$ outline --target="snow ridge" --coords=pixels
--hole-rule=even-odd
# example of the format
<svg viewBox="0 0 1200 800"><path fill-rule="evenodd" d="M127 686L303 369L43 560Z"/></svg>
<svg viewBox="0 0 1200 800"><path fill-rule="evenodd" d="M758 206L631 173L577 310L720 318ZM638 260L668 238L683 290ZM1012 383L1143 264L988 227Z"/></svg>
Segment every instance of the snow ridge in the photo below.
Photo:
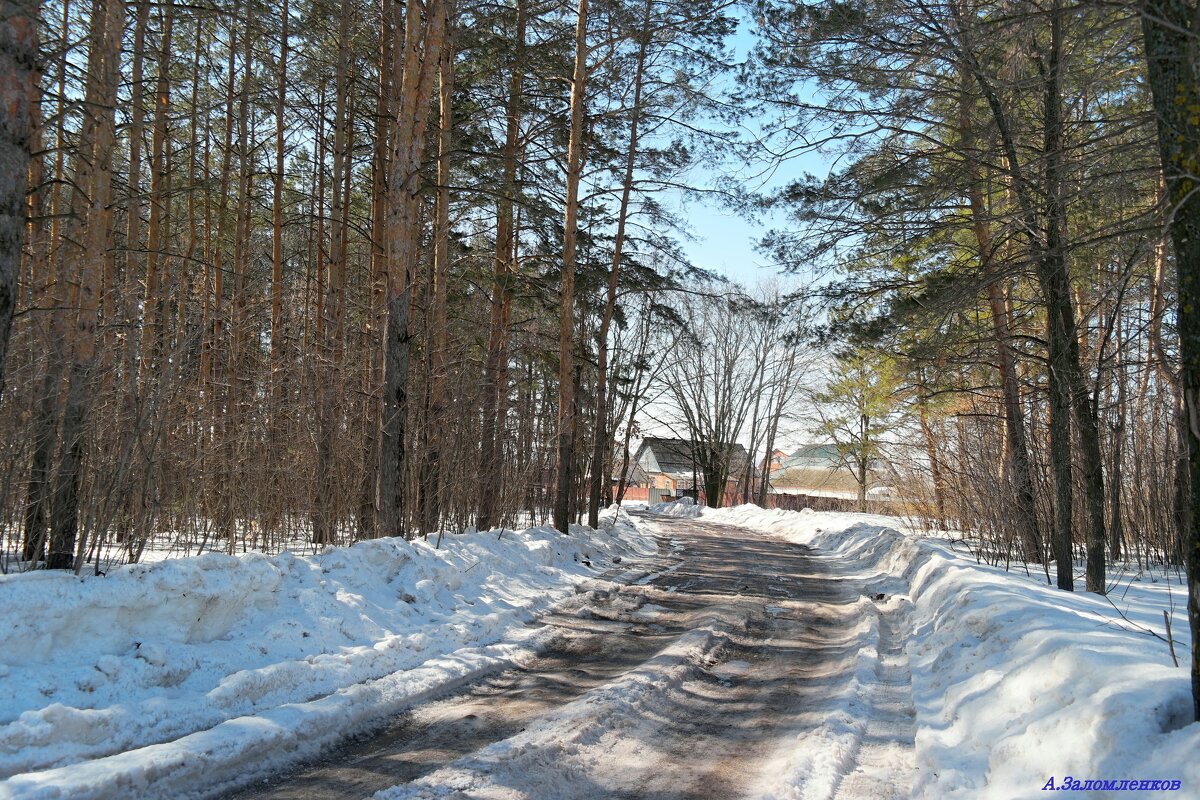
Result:
<svg viewBox="0 0 1200 800"><path fill-rule="evenodd" d="M247 758L263 773L311 756L329 744L377 723L406 705L478 674L520 660L541 645L523 624L568 594L576 583L618 570L617 561L653 553L656 544L611 511L601 532L578 527L568 537L546 528L446 537L440 550L422 541L372 540L309 557L215 554L120 568L101 578L34 572L0 578L0 605L38 610L0 632L0 676L8 690L0 700L0 779L0 797L179 797L214 793L223 781L244 782Z"/></svg>
<svg viewBox="0 0 1200 800"><path fill-rule="evenodd" d="M1103 597L1061 592L1025 575L975 563L955 552L948 542L898 532L901 520L877 516L770 510L745 506L704 512L701 519L770 532L826 551L864 580L865 592L911 605L907 651L915 706L917 774L911 791L916 798L1040 798L1048 778L1180 780L1184 787L1200 788L1200 723L1190 723L1191 698L1187 670L1172 667L1165 644L1124 622ZM1127 617L1142 628L1160 627L1164 608L1175 615L1176 652L1188 651L1187 628L1166 579L1131 580L1118 598ZM791 797L824 797L827 783L813 775ZM835 722L831 738L848 746L856 725ZM1154 793L1121 792L1130 798Z"/></svg>

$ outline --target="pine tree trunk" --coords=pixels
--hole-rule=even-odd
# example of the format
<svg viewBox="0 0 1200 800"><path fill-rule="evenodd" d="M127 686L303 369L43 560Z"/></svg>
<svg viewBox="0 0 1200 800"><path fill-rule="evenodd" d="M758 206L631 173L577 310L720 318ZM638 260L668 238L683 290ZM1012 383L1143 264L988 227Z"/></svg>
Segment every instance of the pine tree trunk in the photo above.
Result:
<svg viewBox="0 0 1200 800"><path fill-rule="evenodd" d="M90 34L85 115L75 175L77 197L73 205L73 231L67 238L80 243L71 255L78 286L76 293L76 316L62 429L62 445L51 505L51 530L47 569L72 569L75 564L79 513L81 469L86 453L85 427L92 399L90 382L96 354L99 285L112 239L112 159L115 140L115 111L121 43L125 19L125 4L120 0L98 6Z"/></svg>
<svg viewBox="0 0 1200 800"><path fill-rule="evenodd" d="M1196 510L1200 503L1200 200L1195 191L1196 164L1200 163L1200 123L1193 110L1200 106L1200 73L1195 44L1198 7L1195 0L1143 0L1142 18L1151 89L1158 128L1158 141L1171 213L1170 234L1174 246L1178 283L1178 329L1180 353L1180 387L1184 407L1182 432L1186 439L1188 481L1183 545L1188 574L1188 614L1192 640L1191 677L1195 718L1200 722L1200 529Z"/></svg>
<svg viewBox="0 0 1200 800"><path fill-rule="evenodd" d="M368 313L364 321L368 348L363 409L363 459L364 467L359 489L358 533L360 537L374 536L377 529L377 488L379 480L380 402L379 396L382 366L379 353L380 335L384 323L388 268L387 263L388 188L392 126L395 21L396 5L393 0L380 0L380 44L375 116L373 129L375 138L372 166L370 297Z"/></svg>
<svg viewBox="0 0 1200 800"><path fill-rule="evenodd" d="M315 500L312 518L313 542L320 545L333 544L336 537L337 517L336 508L337 494L334 444L341 414L340 401L340 362L346 276L346 207L343 196L343 184L347 174L349 113L348 109L349 77L350 3L340 5L338 36L338 53L335 74L332 192L330 219L331 240L328 256L323 331L318 358L316 475Z"/></svg>
<svg viewBox="0 0 1200 800"><path fill-rule="evenodd" d="M420 500L422 529L427 534L439 528L442 511L442 455L447 434L445 390L447 353L449 347L447 317L447 295L449 272L450 223L449 216L453 139L454 45L454 0L444 0L448 6L445 41L439 66L439 125L436 204L434 227L434 255L431 282L431 321L429 335L429 419L426 429L427 441Z"/></svg>
<svg viewBox="0 0 1200 800"><path fill-rule="evenodd" d="M275 106L275 170L273 178L272 215L272 249L270 343L270 358L272 397L274 405L272 418L280 416L280 390L282 386L282 313L283 279L283 194L285 179L285 120L289 46L289 0L282 0L280 15L281 31Z"/></svg>
<svg viewBox="0 0 1200 800"><path fill-rule="evenodd" d="M146 32L150 15L150 1L138 0L134 31L130 81L131 87L128 177L129 194L126 212L127 220L125 258L126 298L125 321L130 332L138 328L137 277L140 271L146 273L145 287L151 285L151 277L146 269L138 270L139 259L146 256L141 246L142 196L142 145L144 137L145 97L144 59ZM128 386L127 393L131 414L137 393L137 353L134 343L136 337L129 334L127 338L126 357L130 370L127 376Z"/></svg>
<svg viewBox="0 0 1200 800"><path fill-rule="evenodd" d="M574 284L577 254L578 195L583 166L583 129L588 50L586 41L588 0L579 0L577 10L574 65L570 107L570 127L566 173L566 191L559 336L558 461L553 519L554 527L564 533L569 533L570 501L573 482L575 403L573 387L574 345Z"/></svg>
<svg viewBox="0 0 1200 800"><path fill-rule="evenodd" d="M995 247L983 194L983 179L976 150L976 139L968 102L966 87L960 99L958 124L961 143L968 166L967 190L974 235L979 252L980 272L991 277L987 288L1005 421L1005 472L1015 492L1017 524L1023 559L1030 562L1042 561L1042 536L1036 510L1032 467L1026 436L1026 427L1009 327L1009 317L1002 293L999 276L994 275Z"/></svg>
<svg viewBox="0 0 1200 800"><path fill-rule="evenodd" d="M593 448L591 461L588 506L588 526L597 528L603 486L611 480L605 469L605 454L609 441L607 398L608 356L608 338L616 301L625 234L639 142L644 71L650 36L650 22L653 0L646 0L639 30L638 53L633 78L633 95L624 176L604 306L596 339L597 343L596 402L593 427Z"/></svg>
<svg viewBox="0 0 1200 800"><path fill-rule="evenodd" d="M480 458L480 500L476 525L481 529L489 529L497 524L503 477L503 436L508 388L508 342L513 283L517 271L515 225L516 181L520 140L521 98L524 76L524 49L526 34L525 0L515 0L514 45L515 50L510 69L506 115L505 141L502 159L501 191L497 204L490 329L485 367Z"/></svg>
<svg viewBox="0 0 1200 800"><path fill-rule="evenodd" d="M64 349L68 338L67 293L69 263L59 248L53 248L53 278L46 296L52 309L45 336L45 367L39 392L34 403L31 426L33 450L30 466L30 479L26 493L22 556L25 561L32 562L44 558L52 479L52 460L57 439L60 410L59 395L67 359ZM62 209L64 196L66 143L64 99L60 99L56 123L54 182L50 207L50 241L59 242L63 228ZM65 99L67 52L63 47L58 66L57 96ZM68 36L71 4L64 1L59 36Z"/></svg>
<svg viewBox="0 0 1200 800"><path fill-rule="evenodd" d="M1066 210L1062 195L1064 177L1062 163L1064 149L1061 94L1062 8L1060 0L1053 5L1044 102L1044 122L1045 182L1047 198L1045 236L1046 248L1039 261L1038 274L1048 313L1048 342L1052 413L1051 425L1052 450L1055 442L1055 411L1062 422L1064 402L1068 418L1073 413L1082 455L1085 496L1088 517L1085 536L1087 591L1105 593L1105 534L1103 478L1098 429L1080 364L1080 348L1065 251ZM1058 441L1062 463L1056 479L1067 485L1059 488L1061 502L1069 499L1070 469L1070 444L1068 427L1067 442ZM1067 540L1059 543L1056 555L1061 558L1069 551L1069 510L1059 509L1061 529L1058 534ZM1064 565L1060 562L1058 569L1061 582Z"/></svg>
<svg viewBox="0 0 1200 800"><path fill-rule="evenodd" d="M1027 237L1047 312L1047 346L1050 458L1055 497L1052 549L1056 562L1058 588L1073 591L1072 551L1073 531L1073 489L1071 431L1074 377L1078 370L1078 348L1064 245L1065 213L1062 198L1062 135L1060 71L1062 3L1056 2L1053 10L1044 97L1044 209L1040 206L1024 170L1011 126L998 92L974 55L969 37L971 30L958 8L961 41L960 55L981 89L992 115L1007 164L1012 191L1018 202L1021 224ZM1101 552L1103 556L1103 528L1101 524Z"/></svg>
<svg viewBox="0 0 1200 800"><path fill-rule="evenodd" d="M151 173L150 212L147 231L147 245L143 312L145 317L142 329L142 364L146 366L143 379L148 378L149 369L155 362L156 354L163 349L166 338L165 295L160 266L165 240L163 232L166 225L168 206L169 160L166 155L167 143L167 117L169 98L168 68L171 49L173 15L169 1L164 7L163 29L158 58L158 74L154 93L155 101L151 147Z"/></svg>
<svg viewBox="0 0 1200 800"><path fill-rule="evenodd" d="M33 126L33 104L36 98L36 78L38 7L36 0L11 0L5 4L7 13L0 15L0 306L0 393L4 387L7 346L17 299L17 277L21 262L23 229L25 225L25 199Z"/></svg>
<svg viewBox="0 0 1200 800"><path fill-rule="evenodd" d="M406 416L408 412L408 376L410 349L409 315L413 297L413 286L420 255L420 165L423 152L430 92L439 60L446 20L443 0L429 0L423 5L413 0L406 6L406 21L396 63L403 71L393 81L400 87L395 122L389 194L387 321L384 342L385 359L379 466L379 536L401 536L405 530Z"/></svg>
<svg viewBox="0 0 1200 800"><path fill-rule="evenodd" d="M226 370L228 399L226 411L226 436L224 444L224 472L228 480L223 492L223 527L226 532L227 553L234 554L236 547L236 522L239 512L245 514L247 510L239 501L244 484L242 479L247 455L243 445L249 408L248 342L249 338L247 311L248 299L247 282L249 263L252 176L256 167L251 134L250 100L254 90L253 51L254 35L251 29L254 11L254 3L246 3L242 41L242 81L238 102L238 139L237 148L239 159L233 249L230 264L232 281L229 302L229 327Z"/></svg>

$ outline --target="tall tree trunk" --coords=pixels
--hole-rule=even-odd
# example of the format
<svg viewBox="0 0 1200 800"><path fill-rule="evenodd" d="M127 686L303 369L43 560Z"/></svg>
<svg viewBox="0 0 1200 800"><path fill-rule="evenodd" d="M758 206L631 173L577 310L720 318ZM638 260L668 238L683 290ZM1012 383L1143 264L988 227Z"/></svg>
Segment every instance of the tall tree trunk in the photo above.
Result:
<svg viewBox="0 0 1200 800"><path fill-rule="evenodd" d="M166 186L169 174L169 160L167 156L167 115L169 100L169 78L168 71L172 37L173 15L171 3L167 2L163 8L162 38L158 55L158 72L154 94L155 100L151 148L151 172L150 213L147 232L147 246L143 306L142 349L143 378L147 378L155 363L156 355L163 347L166 337L164 281L160 267L165 238L164 232L169 204L169 193Z"/></svg>
<svg viewBox="0 0 1200 800"><path fill-rule="evenodd" d="M513 286L517 270L514 222L517 171L520 142L521 98L525 64L526 17L524 0L516 0L514 12L514 52L510 69L506 115L506 128L502 162L501 191L497 203L490 330L485 371L482 419L480 470L480 499L477 521L479 529L488 529L497 524L503 477L503 429L507 410L508 380L508 342Z"/></svg>
<svg viewBox="0 0 1200 800"><path fill-rule="evenodd" d="M566 191L559 335L558 462L553 519L554 527L564 533L569 533L570 499L573 481L575 402L573 387L574 345L574 282L577 256L578 194L583 165L583 129L588 50L586 41L588 0L578 0L574 65L570 106L570 126L566 172Z"/></svg>
<svg viewBox="0 0 1200 800"><path fill-rule="evenodd" d="M453 139L453 106L455 45L453 0L442 0L448 5L445 41L439 65L439 124L436 203L434 226L434 254L431 284L431 321L429 335L429 420L426 427L427 441L421 489L421 518L423 531L427 534L440 527L441 511L442 478L441 463L447 432L445 391L447 355L449 344L447 317L447 296L449 273L450 224L449 216Z"/></svg>
<svg viewBox="0 0 1200 800"><path fill-rule="evenodd" d="M1027 237L1047 312L1047 342L1050 456L1055 495L1053 553L1057 563L1057 582L1060 589L1073 590L1072 553L1073 526L1072 413L1077 412L1075 388L1083 386L1064 241L1066 212L1062 197L1063 147L1060 72L1063 12L1060 0L1055 0L1050 19L1050 43L1044 66L1044 208L1039 210L1039 202L1021 162L1011 124L1000 96L974 54L970 25L961 9L954 6L960 39L959 56L978 84L990 109L1005 157L1012 193L1018 201L1020 224ZM1102 475L1090 471L1086 485L1089 501L1089 573L1103 591L1103 504ZM1101 519L1097 529L1094 515L1098 476ZM1090 443L1084 441L1086 459L1091 446L1099 447L1094 436ZM1099 535L1099 564L1094 539ZM1081 441L1089 438L1083 429Z"/></svg>
<svg viewBox="0 0 1200 800"><path fill-rule="evenodd" d="M229 300L229 326L226 373L227 381L226 435L224 443L224 472L228 479L223 494L223 527L226 533L227 552L233 554L236 545L235 526L238 513L247 511L238 501L243 486L242 475L247 454L242 448L249 408L248 342L249 336L247 313L250 231L252 203L251 190L256 163L252 147L250 100L254 90L253 55L254 34L251 28L254 14L254 3L245 3L242 62L243 75L238 104L238 152L239 162L233 247L230 267L232 282Z"/></svg>
<svg viewBox="0 0 1200 800"><path fill-rule="evenodd" d="M97 5L89 37L86 107L75 174L77 196L73 205L73 231L67 237L77 243L71 255L77 281L75 326L71 348L71 366L63 415L62 446L53 494L50 544L46 567L53 569L69 569L74 567L77 538L81 468L86 452L85 425L92 401L90 381L96 354L99 284L112 239L111 172L115 135L115 109L122 35L125 21L125 3L119 0Z"/></svg>
<svg viewBox="0 0 1200 800"><path fill-rule="evenodd" d="M610 444L607 403L608 337L617 297L618 282L636 160L638 152L645 64L651 34L650 27L653 0L645 0L642 19L638 34L638 52L633 78L633 95L624 174L605 301L597 336L597 363L593 433L588 510L588 526L597 528L603 486L611 480L605 469L605 454Z"/></svg>
<svg viewBox="0 0 1200 800"><path fill-rule="evenodd" d="M25 224L25 190L27 183L36 95L38 0L10 0L4 4L6 13L0 15L0 394L4 388L7 345L16 304L18 273L21 261L23 231Z"/></svg>
<svg viewBox="0 0 1200 800"><path fill-rule="evenodd" d="M33 450L30 465L30 479L26 494L22 557L29 563L44 557L52 478L52 460L58 433L60 389L68 355L63 351L68 338L67 293L69 263L58 246L52 244L50 252L53 272L50 289L46 294L52 309L45 336L45 367L38 396L35 401L31 426ZM50 241L55 244L61 240L66 161L65 103L66 93L67 49L63 47L59 57L57 89L59 97L56 122L54 184L51 194ZM68 37L71 3L63 2L60 35L64 39Z"/></svg>
<svg viewBox="0 0 1200 800"><path fill-rule="evenodd" d="M1016 502L1016 517L1023 558L1027 561L1042 561L1042 536L1036 510L1032 467L1026 436L1026 426L1009 326L1009 317L995 266L995 248L983 193L983 178L976 149L975 127L972 122L968 94L965 87L960 99L958 124L961 144L968 166L967 190L973 230L978 248L981 273L990 277L987 289L1005 419L1005 477L1014 490Z"/></svg>
<svg viewBox="0 0 1200 800"><path fill-rule="evenodd" d="M1189 476L1186 535L1182 543L1187 563L1188 587L1188 614L1192 640L1191 675L1195 718L1200 722L1200 528L1196 511L1200 503L1200 197L1196 192L1196 165L1200 163L1200 121L1194 111L1200 104L1200 62L1195 41L1200 33L1196 0L1143 0L1142 19L1150 83L1158 128L1158 142L1170 208L1170 233L1175 252L1178 286L1178 329L1181 367L1179 380L1184 409L1182 431L1186 438Z"/></svg>
<svg viewBox="0 0 1200 800"><path fill-rule="evenodd" d="M281 30L275 105L275 171L273 177L272 218L272 263L271 286L270 353L271 382L273 403L272 418L280 415L280 390L282 383L282 307L283 285L283 194L285 179L285 119L289 48L289 0L282 0L280 15Z"/></svg>
<svg viewBox="0 0 1200 800"><path fill-rule="evenodd" d="M359 488L359 537L375 535L377 528L377 488L379 479L380 399L377 394L380 386L382 365L378 349L380 332L384 326L385 304L388 270L387 259L390 149L393 124L391 118L393 106L394 48L397 4L392 0L380 0L380 43L374 131L374 148L372 166L370 297L368 314L364 320L368 343L368 365L364 373L365 385L363 411L363 460L365 465Z"/></svg>
<svg viewBox="0 0 1200 800"><path fill-rule="evenodd" d="M1046 250L1039 262L1039 278L1045 297L1049 322L1049 364L1052 384L1061 383L1051 391L1066 399L1074 416L1082 458L1087 520L1085 538L1087 591L1105 593L1105 500L1103 488L1103 463L1095 414L1081 368L1079 338L1071 292L1064 238L1066 230L1066 209L1063 196L1065 142L1063 136L1061 80L1062 28L1063 8L1060 0L1055 0L1050 18L1051 28L1045 80L1044 116L1045 183L1047 196L1045 237Z"/></svg>
<svg viewBox="0 0 1200 800"><path fill-rule="evenodd" d="M313 540L315 544L332 544L335 540L337 521L337 495L334 444L341 416L341 340L346 282L346 217L348 212L343 195L343 183L349 171L348 157L350 40L351 32L350 15L351 3L342 3L339 14L338 51L335 73L330 227L331 233L327 265L326 295L324 310L323 336L319 344L317 429L315 502L312 520Z"/></svg>
<svg viewBox="0 0 1200 800"><path fill-rule="evenodd" d="M1053 551L1056 560L1057 584L1060 589L1073 590L1073 541L1072 402L1069 373L1071 348L1078 347L1063 240L1064 213L1062 208L1060 163L1062 143L1062 127L1059 92L1058 54L1061 44L1061 12L1052 15L1050 65L1047 74L1043 109L1044 135L1045 181L1048 200L1045 213L1044 247L1037 260L1037 275L1047 313L1047 330L1050 451L1055 491L1055 526Z"/></svg>
<svg viewBox="0 0 1200 800"><path fill-rule="evenodd" d="M393 81L400 87L395 121L389 195L387 322L384 343L385 361L379 466L379 535L396 537L404 533L407 399L410 346L409 318L413 295L413 286L420 255L420 166L424 147L429 99L434 75L439 61L447 13L442 0L411 1L407 4L403 40L397 44L402 57L395 60L402 72Z"/></svg>
<svg viewBox="0 0 1200 800"><path fill-rule="evenodd" d="M145 97L144 61L146 32L149 21L151 5L149 0L138 0L134 32L130 82L131 88L128 177L129 196L126 211L127 221L125 259L125 289L128 294L126 301L125 322L130 333L127 337L126 356L130 370L127 378L130 413L137 393L137 351L133 343L137 338L130 334L138 328L138 307L136 301L139 259L146 255L141 250L142 194L142 145L144 137ZM150 277L147 273L145 285L149 285Z"/></svg>

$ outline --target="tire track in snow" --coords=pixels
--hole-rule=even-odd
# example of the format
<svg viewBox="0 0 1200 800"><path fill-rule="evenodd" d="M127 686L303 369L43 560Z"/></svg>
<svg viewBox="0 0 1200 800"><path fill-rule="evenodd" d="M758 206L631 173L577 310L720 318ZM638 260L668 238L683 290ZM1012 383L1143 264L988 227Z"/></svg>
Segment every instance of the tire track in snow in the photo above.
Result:
<svg viewBox="0 0 1200 800"><path fill-rule="evenodd" d="M600 584L581 595L575 613L560 613L545 621L559 630L552 646L530 662L403 716L384 735L350 746L322 763L244 797L303 800L362 796L388 785L380 799L440 797L533 799L632 798L655 800L749 796L875 798L901 794L909 779L904 763L911 755L911 704L903 653L903 601L875 605L862 597L862 586L808 548L735 528L689 520L656 520L662 531L684 545L681 559L620 590Z"/></svg>

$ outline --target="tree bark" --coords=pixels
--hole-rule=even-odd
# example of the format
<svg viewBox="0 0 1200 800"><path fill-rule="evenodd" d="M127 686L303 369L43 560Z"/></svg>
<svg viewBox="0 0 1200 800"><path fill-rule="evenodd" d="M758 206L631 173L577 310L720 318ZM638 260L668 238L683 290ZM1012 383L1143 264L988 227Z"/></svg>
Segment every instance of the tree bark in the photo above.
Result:
<svg viewBox="0 0 1200 800"><path fill-rule="evenodd" d="M154 94L155 110L152 124L150 214L148 224L141 354L142 376L145 380L153 368L157 354L164 346L166 325L163 319L165 300L160 265L164 248L164 231L169 203L167 187L169 172L169 160L166 155L167 143L167 115L169 99L168 71L174 17L169 0L164 6L162 38L158 55L157 76Z"/></svg>
<svg viewBox="0 0 1200 800"><path fill-rule="evenodd" d="M23 232L25 224L25 190L27 182L36 95L38 3L34 0L7 0L4 13L0 15L0 394L4 387L7 346L17 299L17 277L21 261Z"/></svg>
<svg viewBox="0 0 1200 800"><path fill-rule="evenodd" d="M439 122L437 178L434 230L434 255L431 282L431 321L429 335L429 416L420 502L422 529L427 534L439 528L442 511L442 455L447 435L445 390L447 354L449 343L447 319L447 296L449 273L450 224L449 215L453 141L454 45L454 0L443 0L448 6L445 39L439 66Z"/></svg>
<svg viewBox="0 0 1200 800"><path fill-rule="evenodd" d="M272 396L275 406L272 412L274 418L282 412L279 408L282 366L282 308L283 286L283 193L285 178L285 120L289 47L289 0L282 0L280 15L281 30L275 105L275 169L273 177L272 220L270 355Z"/></svg>
<svg viewBox="0 0 1200 800"><path fill-rule="evenodd" d="M603 485L611 479L605 468L605 452L609 446L608 413L607 404L608 338L617 297L618 282L635 167L638 152L645 63L651 34L650 27L653 0L646 0L639 30L638 52L633 79L633 95L625 167L604 306L597 335L597 363L593 433L593 444L588 504L588 526L597 528Z"/></svg>
<svg viewBox="0 0 1200 800"><path fill-rule="evenodd" d="M410 347L409 318L413 294L413 286L420 255L420 167L424 146L429 100L434 73L439 62L447 11L442 0L426 0L425 4L411 0L407 5L403 38L397 48L402 57L394 61L401 72L393 81L400 87L395 122L389 193L387 320L384 341L385 358L378 489L379 536L399 536L404 533L407 393Z"/></svg>
<svg viewBox="0 0 1200 800"><path fill-rule="evenodd" d="M338 50L335 74L332 192L330 219L331 240L328 254L323 336L320 342L318 391L315 504L312 522L314 544L331 544L335 542L337 523L337 495L334 443L341 415L341 335L343 322L346 281L346 205L343 198L343 183L349 172L348 130L349 126L349 48L351 32L350 3L343 3L339 10Z"/></svg>
<svg viewBox="0 0 1200 800"><path fill-rule="evenodd" d="M70 256L78 283L76 302L77 309L71 349L71 366L63 414L62 445L51 505L51 530L47 569L73 569L77 542L81 469L86 453L85 425L92 400L90 381L96 354L99 285L112 238L112 158L115 140L115 109L122 35L125 21L125 4L120 0L97 6L90 33L85 114L75 174L76 196L73 206L73 229L66 237L77 244Z"/></svg>
<svg viewBox="0 0 1200 800"><path fill-rule="evenodd" d="M368 367L364 372L365 383L363 417L363 461L365 466L359 488L359 537L373 536L377 530L377 490L379 479L379 455L381 400L379 396L382 373L382 365L378 348L380 334L384 326L388 271L387 260L388 251L389 177L395 61L394 51L396 3L392 0L380 0L380 45L374 129L375 137L372 168L370 295L369 312L364 321L369 346Z"/></svg>
<svg viewBox="0 0 1200 800"><path fill-rule="evenodd" d="M1158 129L1158 143L1170 209L1170 235L1174 246L1178 285L1178 328L1181 366L1179 380L1184 409L1182 430L1187 442L1187 470L1189 477L1183 547L1187 564L1188 586L1188 614L1192 640L1191 675L1195 718L1200 722L1200 531L1196 510L1200 502L1200 198L1196 194L1200 157L1200 121L1193 110L1200 106L1200 68L1196 47L1198 6L1194 0L1143 0L1142 21L1149 77Z"/></svg>
<svg viewBox="0 0 1200 800"><path fill-rule="evenodd" d="M987 289L1005 419L1005 477L1010 481L1015 493L1017 523L1023 556L1026 561L1042 561L1042 534L1036 510L1032 467L1026 436L1026 427L1009 327L1009 317L1000 285L1000 276L995 274L995 248L982 189L983 178L976 153L976 139L965 87L959 103L959 133L964 154L968 164L967 190L974 234L979 253L980 271L990 278Z"/></svg>
<svg viewBox="0 0 1200 800"><path fill-rule="evenodd" d="M553 517L554 527L564 533L569 533L570 501L573 480L575 405L573 386L574 342L574 284L577 254L578 194L583 165L583 129L588 50L586 41L588 0L578 0L574 65L570 106L570 126L566 174L566 191L559 336L558 460L557 477Z"/></svg>
<svg viewBox="0 0 1200 800"><path fill-rule="evenodd" d="M485 367L480 462L480 499L476 524L479 529L489 529L498 523L498 508L504 475L502 438L507 411L508 381L508 342L513 282L517 273L515 231L514 224L518 151L520 144L521 94L524 77L524 50L526 35L525 0L516 0L514 45L515 49L510 71L506 115L506 128L502 162L501 193L497 203L490 329Z"/></svg>
<svg viewBox="0 0 1200 800"><path fill-rule="evenodd" d="M1062 3L1056 0L1050 15L1050 40L1043 68L1044 84L1043 107L1043 193L1047 201L1040 208L1020 159L1010 123L1000 97L972 51L969 26L960 9L955 8L960 32L959 54L980 87L994 120L1007 164L1012 191L1018 202L1020 224L1027 236L1047 312L1047 349L1051 472L1055 489L1055 522L1052 537L1059 589L1073 590L1072 556L1073 516L1072 414L1081 426L1080 437L1085 462L1100 449L1094 418L1088 413L1089 405L1082 377L1064 239L1066 212L1062 196L1063 150L1061 95ZM1097 457L1096 463L1086 465L1085 486L1089 516L1087 534L1089 589L1104 591L1103 469Z"/></svg>

